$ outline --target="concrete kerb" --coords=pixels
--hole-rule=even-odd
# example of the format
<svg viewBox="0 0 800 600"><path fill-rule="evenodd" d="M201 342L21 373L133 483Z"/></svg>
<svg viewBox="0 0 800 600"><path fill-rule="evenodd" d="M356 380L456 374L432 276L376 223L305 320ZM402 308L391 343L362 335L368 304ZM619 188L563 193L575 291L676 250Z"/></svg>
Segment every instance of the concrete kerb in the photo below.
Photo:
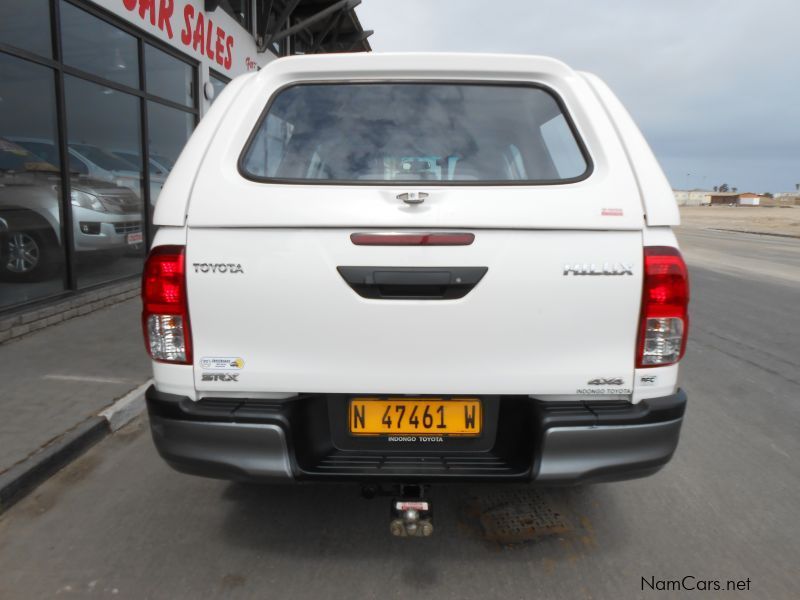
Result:
<svg viewBox="0 0 800 600"><path fill-rule="evenodd" d="M141 414L145 408L144 393L153 381L148 380L99 413L74 427L22 461L0 474L0 514L31 492L51 476L80 456L107 435L116 431Z"/></svg>
<svg viewBox="0 0 800 600"><path fill-rule="evenodd" d="M143 412L145 405L144 395L146 390L153 382L151 379L130 392L99 413L100 417L105 418L108 423L110 431L114 432L124 426Z"/></svg>

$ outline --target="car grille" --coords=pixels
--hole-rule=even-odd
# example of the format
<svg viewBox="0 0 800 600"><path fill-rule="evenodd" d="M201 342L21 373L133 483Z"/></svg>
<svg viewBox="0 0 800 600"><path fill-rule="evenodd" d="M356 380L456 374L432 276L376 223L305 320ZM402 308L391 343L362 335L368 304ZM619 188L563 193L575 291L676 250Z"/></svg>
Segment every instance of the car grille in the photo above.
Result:
<svg viewBox="0 0 800 600"><path fill-rule="evenodd" d="M122 223L118 223L114 224L114 229L117 234L126 234L140 232L141 230L141 221L134 221L132 222Z"/></svg>

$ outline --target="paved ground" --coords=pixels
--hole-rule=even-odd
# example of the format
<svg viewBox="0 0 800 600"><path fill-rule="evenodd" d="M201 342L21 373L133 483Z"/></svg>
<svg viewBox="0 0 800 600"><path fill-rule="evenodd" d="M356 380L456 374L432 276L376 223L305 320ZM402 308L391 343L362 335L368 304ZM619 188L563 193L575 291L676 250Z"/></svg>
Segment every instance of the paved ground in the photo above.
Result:
<svg viewBox="0 0 800 600"><path fill-rule="evenodd" d="M48 442L101 410L115 400L140 385L150 377L150 365L144 352L139 318L140 304L137 298L58 324L25 337L0 345L0 363L3 375L0 391L0 474Z"/></svg>
<svg viewBox="0 0 800 600"><path fill-rule="evenodd" d="M680 448L670 466L650 479L564 490L522 490L519 496L475 486L441 489L436 493L437 532L431 540L394 540L387 534L387 502L361 500L352 486L251 487L173 474L155 455L143 419L104 441L0 518L0 597L230 598L596 598L675 597L674 593L642 590L642 577L750 580L750 592L686 594L704 597L797 598L800 549L797 491L800 487L800 352L800 297L794 276L799 245L764 237L751 245L749 236L688 231L681 234L693 277L692 338L681 376L691 400ZM512 547L492 541L481 523L480 503L531 505L555 521L546 534ZM784 265L764 275L758 266L773 263ZM710 251L724 256L722 264L708 257ZM728 273L729 261L739 269Z"/></svg>

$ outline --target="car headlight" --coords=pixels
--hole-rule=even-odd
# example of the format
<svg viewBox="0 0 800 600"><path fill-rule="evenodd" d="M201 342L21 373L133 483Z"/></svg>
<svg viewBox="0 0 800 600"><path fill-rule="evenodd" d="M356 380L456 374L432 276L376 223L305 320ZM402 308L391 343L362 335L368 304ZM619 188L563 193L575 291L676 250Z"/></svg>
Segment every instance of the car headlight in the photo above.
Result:
<svg viewBox="0 0 800 600"><path fill-rule="evenodd" d="M106 208L97 196L88 193L83 191L75 190L71 190L71 203L72 205L100 212L107 212Z"/></svg>

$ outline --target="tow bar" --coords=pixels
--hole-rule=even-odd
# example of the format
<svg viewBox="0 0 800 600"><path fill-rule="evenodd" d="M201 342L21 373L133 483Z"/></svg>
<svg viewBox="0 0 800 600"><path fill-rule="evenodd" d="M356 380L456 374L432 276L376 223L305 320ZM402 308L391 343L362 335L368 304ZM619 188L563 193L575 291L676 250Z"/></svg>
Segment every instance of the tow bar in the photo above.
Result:
<svg viewBox="0 0 800 600"><path fill-rule="evenodd" d="M366 498L371 498L377 495L393 495L390 507L390 532L393 536L402 537L427 537L433 534L433 518L432 505L429 499L425 498L426 486L420 485L397 485L390 491L384 492L381 488L367 487L362 488L362 495Z"/></svg>

